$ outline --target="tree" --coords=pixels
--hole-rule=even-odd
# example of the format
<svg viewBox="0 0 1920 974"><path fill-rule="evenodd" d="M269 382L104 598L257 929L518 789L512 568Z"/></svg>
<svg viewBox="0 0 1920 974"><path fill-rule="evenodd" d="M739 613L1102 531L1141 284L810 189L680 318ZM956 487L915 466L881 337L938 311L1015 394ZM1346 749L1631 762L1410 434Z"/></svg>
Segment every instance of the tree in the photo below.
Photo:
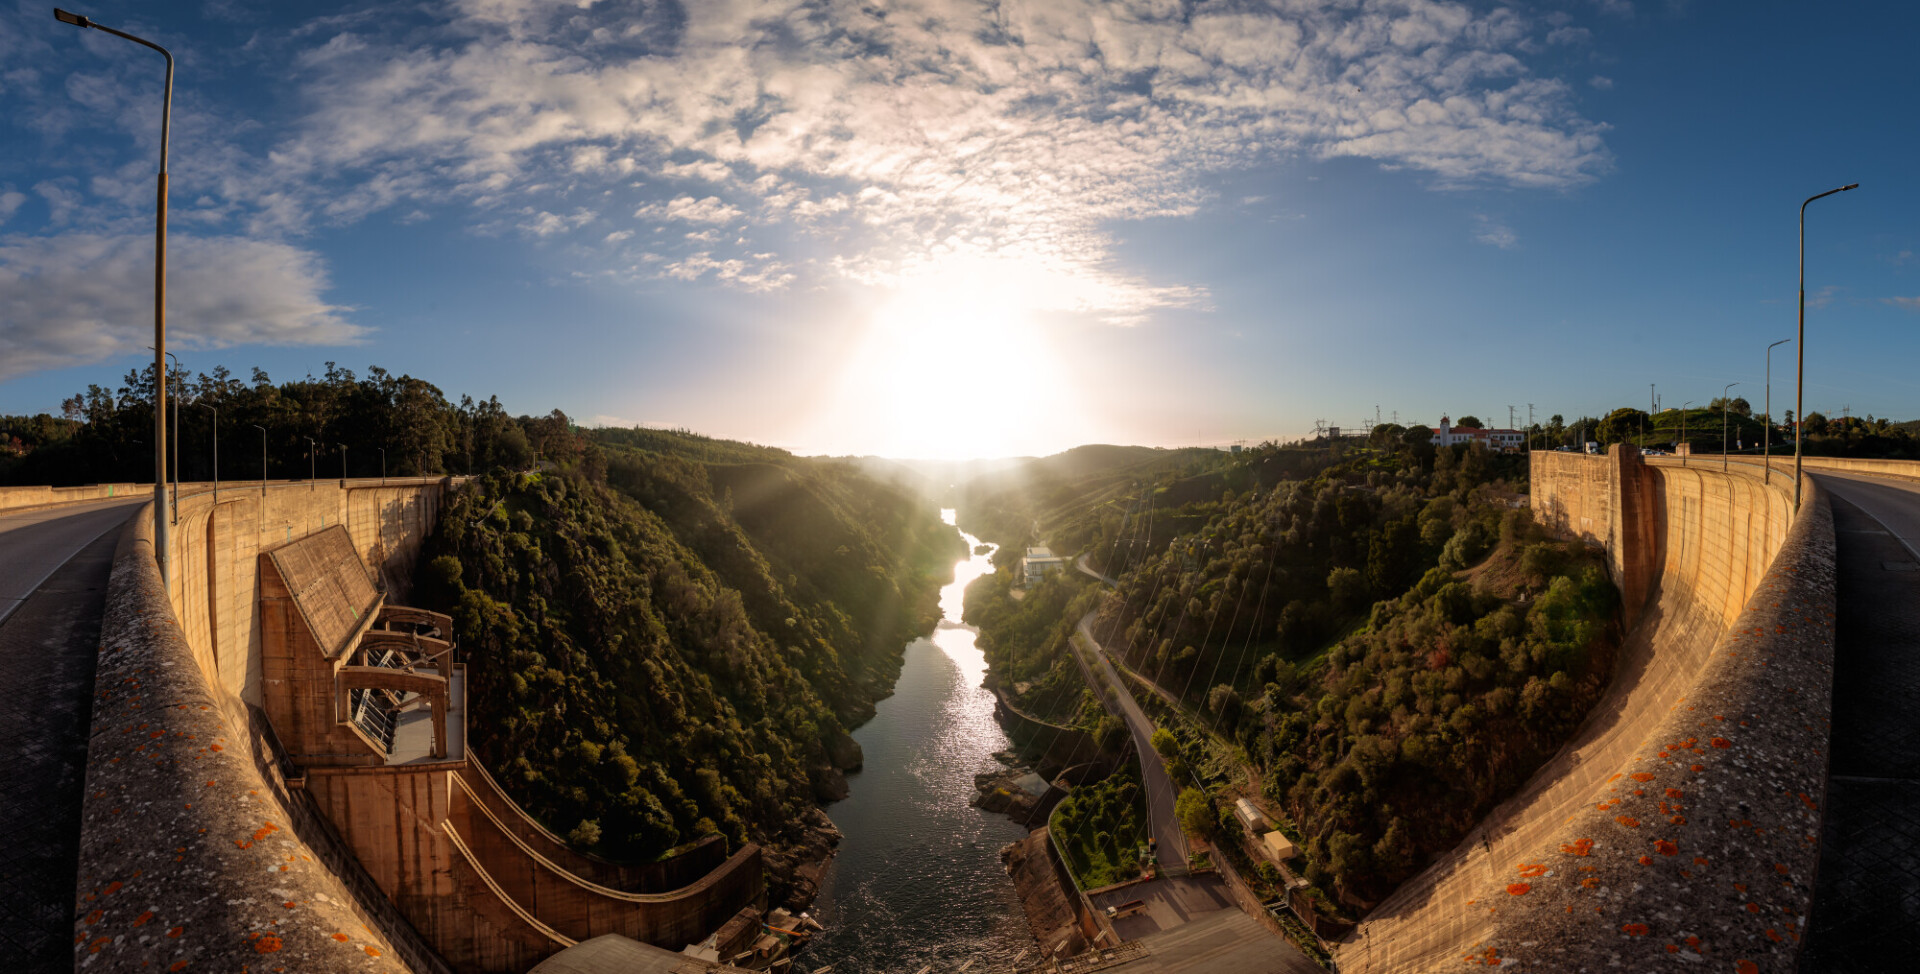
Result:
<svg viewBox="0 0 1920 974"><path fill-rule="evenodd" d="M1483 422L1477 417L1470 415L1466 415L1461 417L1453 423L1453 427L1462 428L1479 429L1484 428Z"/></svg>
<svg viewBox="0 0 1920 974"><path fill-rule="evenodd" d="M1211 835L1218 822L1212 803L1205 794L1197 789L1189 787L1182 790L1176 801L1176 814L1184 829L1190 836L1203 837Z"/></svg>
<svg viewBox="0 0 1920 974"><path fill-rule="evenodd" d="M1171 760L1180 757L1180 749L1177 741L1171 733L1163 727L1155 730L1150 739L1150 744L1155 752L1164 760Z"/></svg>

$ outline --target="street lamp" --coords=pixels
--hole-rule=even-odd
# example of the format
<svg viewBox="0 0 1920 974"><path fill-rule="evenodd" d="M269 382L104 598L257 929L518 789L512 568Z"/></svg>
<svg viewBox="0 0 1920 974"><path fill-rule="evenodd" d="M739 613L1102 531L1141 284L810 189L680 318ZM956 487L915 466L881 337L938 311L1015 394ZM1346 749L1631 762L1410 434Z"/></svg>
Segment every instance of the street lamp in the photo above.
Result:
<svg viewBox="0 0 1920 974"><path fill-rule="evenodd" d="M1827 196L1857 188L1859 184L1853 183L1812 196L1805 200L1800 208L1799 229L1799 299L1797 347L1795 428L1795 467L1794 504L1796 513L1801 503L1802 432L1804 425L1803 383L1804 379L1804 353L1806 345L1804 338L1805 277L1804 268L1804 223L1806 206L1812 202Z"/></svg>
<svg viewBox="0 0 1920 974"><path fill-rule="evenodd" d="M385 448L377 448L381 457L381 482L383 486L386 481L385 452Z"/></svg>
<svg viewBox="0 0 1920 974"><path fill-rule="evenodd" d="M268 469L267 429L259 424L250 424L254 428L260 430L262 437L262 474L261 483L264 505L265 494L267 489Z"/></svg>
<svg viewBox="0 0 1920 974"><path fill-rule="evenodd" d="M196 401L195 405L210 409L212 413L212 464L213 502L217 507L218 501L219 478L218 473L218 410L216 406L203 402Z"/></svg>
<svg viewBox="0 0 1920 974"><path fill-rule="evenodd" d="M1676 452L1681 452L1683 465L1687 465L1690 454L1690 446L1687 442L1686 433L1686 427L1688 415L1687 409L1693 402L1689 401L1682 405L1682 423L1681 440Z"/></svg>
<svg viewBox="0 0 1920 974"><path fill-rule="evenodd" d="M347 445L343 443L337 444L340 450L341 464L341 479L340 484L343 489L347 486Z"/></svg>
<svg viewBox="0 0 1920 974"><path fill-rule="evenodd" d="M178 488L181 474L179 459L179 403L175 401L173 411L173 422L172 441L173 455L171 467L172 471L172 510L171 523L177 524ZM182 370L177 356L170 352L162 352L167 358L171 359L175 370ZM173 380L172 373L168 371L165 375L165 385L170 387ZM147 346L152 350L156 346ZM164 403L164 396L159 401Z"/></svg>
<svg viewBox="0 0 1920 974"><path fill-rule="evenodd" d="M1770 406L1770 357L1771 349L1777 345L1792 341L1794 339L1785 339L1773 343L1767 346L1766 367L1766 421L1763 425L1763 463L1765 467L1764 482L1770 483L1770 433L1773 422Z"/></svg>
<svg viewBox="0 0 1920 974"><path fill-rule="evenodd" d="M167 161L170 127L170 108L173 77L173 58L165 48L139 37L95 23L88 18L56 8L54 12L58 21L84 29L91 28L134 42L159 52L166 60L157 192L156 247L154 301L155 363L156 373L164 373L166 336L165 323L165 281L166 225L168 186ZM157 383L155 428L154 551L163 586L168 583L170 576L169 520L171 516L165 490L167 434L165 423L166 396L164 383Z"/></svg>
<svg viewBox="0 0 1920 974"><path fill-rule="evenodd" d="M1729 461L1727 449L1728 431L1728 416L1730 404L1727 391L1741 383L1735 382L1723 386L1723 430L1723 446L1722 450L1723 462L1723 473L1727 471Z"/></svg>
<svg viewBox="0 0 1920 974"><path fill-rule="evenodd" d="M310 476L309 481L311 493L314 489L314 482L317 478L316 444L313 437L303 437L309 443L310 463Z"/></svg>

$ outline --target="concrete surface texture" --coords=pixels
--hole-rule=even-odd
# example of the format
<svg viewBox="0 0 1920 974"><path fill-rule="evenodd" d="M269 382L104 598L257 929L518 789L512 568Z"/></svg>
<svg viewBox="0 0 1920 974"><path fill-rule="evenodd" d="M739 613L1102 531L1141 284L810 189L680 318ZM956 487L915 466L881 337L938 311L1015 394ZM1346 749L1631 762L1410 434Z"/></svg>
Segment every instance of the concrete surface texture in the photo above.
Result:
<svg viewBox="0 0 1920 974"><path fill-rule="evenodd" d="M1276 939L1260 923L1237 909L1215 910L1191 922L1142 939L1148 956L1116 969L1120 974L1321 974L1322 968L1284 942Z"/></svg>
<svg viewBox="0 0 1920 974"><path fill-rule="evenodd" d="M1815 477L1832 496L1838 556L1834 714L1818 880L1800 970L1807 972L1872 972L1906 969L1920 949L1920 780L1920 724L1913 718L1920 695L1920 482L1832 473L1823 468ZM1920 475L1920 465L1907 465L1904 472Z"/></svg>
<svg viewBox="0 0 1920 974"><path fill-rule="evenodd" d="M216 685L205 679L180 627L170 617L151 549L150 525L135 517L120 537L103 620L88 751L76 897L69 941L74 969L92 971L293 969L307 971L408 971L395 954L394 942L317 849L294 833L295 813L261 774L249 735L232 726Z"/></svg>
<svg viewBox="0 0 1920 974"><path fill-rule="evenodd" d="M1616 572L1646 571L1650 595L1618 658L1613 684L1577 736L1471 836L1380 905L1337 951L1342 971L1412 971L1505 961L1558 970L1590 969L1617 963L1670 963L1682 953L1742 969L1791 970L1810 893L1831 676L1832 533L1823 495L1809 483L1811 501L1794 521L1787 479L1762 484L1757 471L1647 464L1618 452L1608 458L1536 454L1534 509L1548 524L1606 545Z"/></svg>
<svg viewBox="0 0 1920 974"><path fill-rule="evenodd" d="M124 502L0 513L0 684L6 691L0 702L0 752L8 755L7 785L0 785L0 832L9 838L0 849L0 946L12 971L63 971L72 969L71 932L83 780L96 650L118 527L134 509Z"/></svg>

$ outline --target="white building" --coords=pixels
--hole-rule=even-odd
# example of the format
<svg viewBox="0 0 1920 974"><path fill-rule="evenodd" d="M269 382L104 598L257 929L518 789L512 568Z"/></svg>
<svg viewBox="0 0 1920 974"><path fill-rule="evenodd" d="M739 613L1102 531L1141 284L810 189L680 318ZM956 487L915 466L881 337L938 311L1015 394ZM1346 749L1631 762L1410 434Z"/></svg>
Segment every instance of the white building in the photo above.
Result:
<svg viewBox="0 0 1920 974"><path fill-rule="evenodd" d="M1022 562L1022 568L1024 583L1029 588L1037 584L1048 572L1065 570L1068 559L1053 554L1047 546L1028 547Z"/></svg>
<svg viewBox="0 0 1920 974"><path fill-rule="evenodd" d="M1450 417L1443 415L1439 426L1429 442L1436 446L1451 446L1465 443L1480 442L1492 451L1512 452L1525 449L1527 434L1523 431L1508 429L1453 428L1450 424Z"/></svg>

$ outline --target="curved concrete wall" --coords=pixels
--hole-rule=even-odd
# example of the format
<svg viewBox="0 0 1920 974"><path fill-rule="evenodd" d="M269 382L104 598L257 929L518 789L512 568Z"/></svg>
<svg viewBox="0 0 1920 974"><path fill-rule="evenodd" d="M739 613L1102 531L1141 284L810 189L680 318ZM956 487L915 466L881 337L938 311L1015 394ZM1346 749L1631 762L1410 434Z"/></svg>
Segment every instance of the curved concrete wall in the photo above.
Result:
<svg viewBox="0 0 1920 974"><path fill-rule="evenodd" d="M82 815L75 928L76 969L91 971L234 970L282 966L305 971L432 971L441 967L381 899L368 897L351 864L323 841L323 827L289 795L277 775L271 747L221 676L218 656L192 644L174 608L182 596L204 598L220 589L176 577L174 599L162 588L153 552L150 511L144 509L124 530L111 575L97 673ZM215 512L209 498L183 498L183 521L196 518L203 529Z"/></svg>
<svg viewBox="0 0 1920 974"><path fill-rule="evenodd" d="M1616 663L1615 681L1573 741L1459 847L1394 893L1339 948L1343 971L1407 971L1513 962L1556 971L1619 965L1634 969L1688 958L1739 971L1793 970L1816 863L1832 670L1833 535L1825 498L1809 478L1801 514L1793 515L1790 477L1763 484L1756 469L1642 464L1636 455L1600 457L1535 453L1534 507L1545 522L1605 546L1624 591L1639 583L1651 596L1625 608L1635 623Z"/></svg>

